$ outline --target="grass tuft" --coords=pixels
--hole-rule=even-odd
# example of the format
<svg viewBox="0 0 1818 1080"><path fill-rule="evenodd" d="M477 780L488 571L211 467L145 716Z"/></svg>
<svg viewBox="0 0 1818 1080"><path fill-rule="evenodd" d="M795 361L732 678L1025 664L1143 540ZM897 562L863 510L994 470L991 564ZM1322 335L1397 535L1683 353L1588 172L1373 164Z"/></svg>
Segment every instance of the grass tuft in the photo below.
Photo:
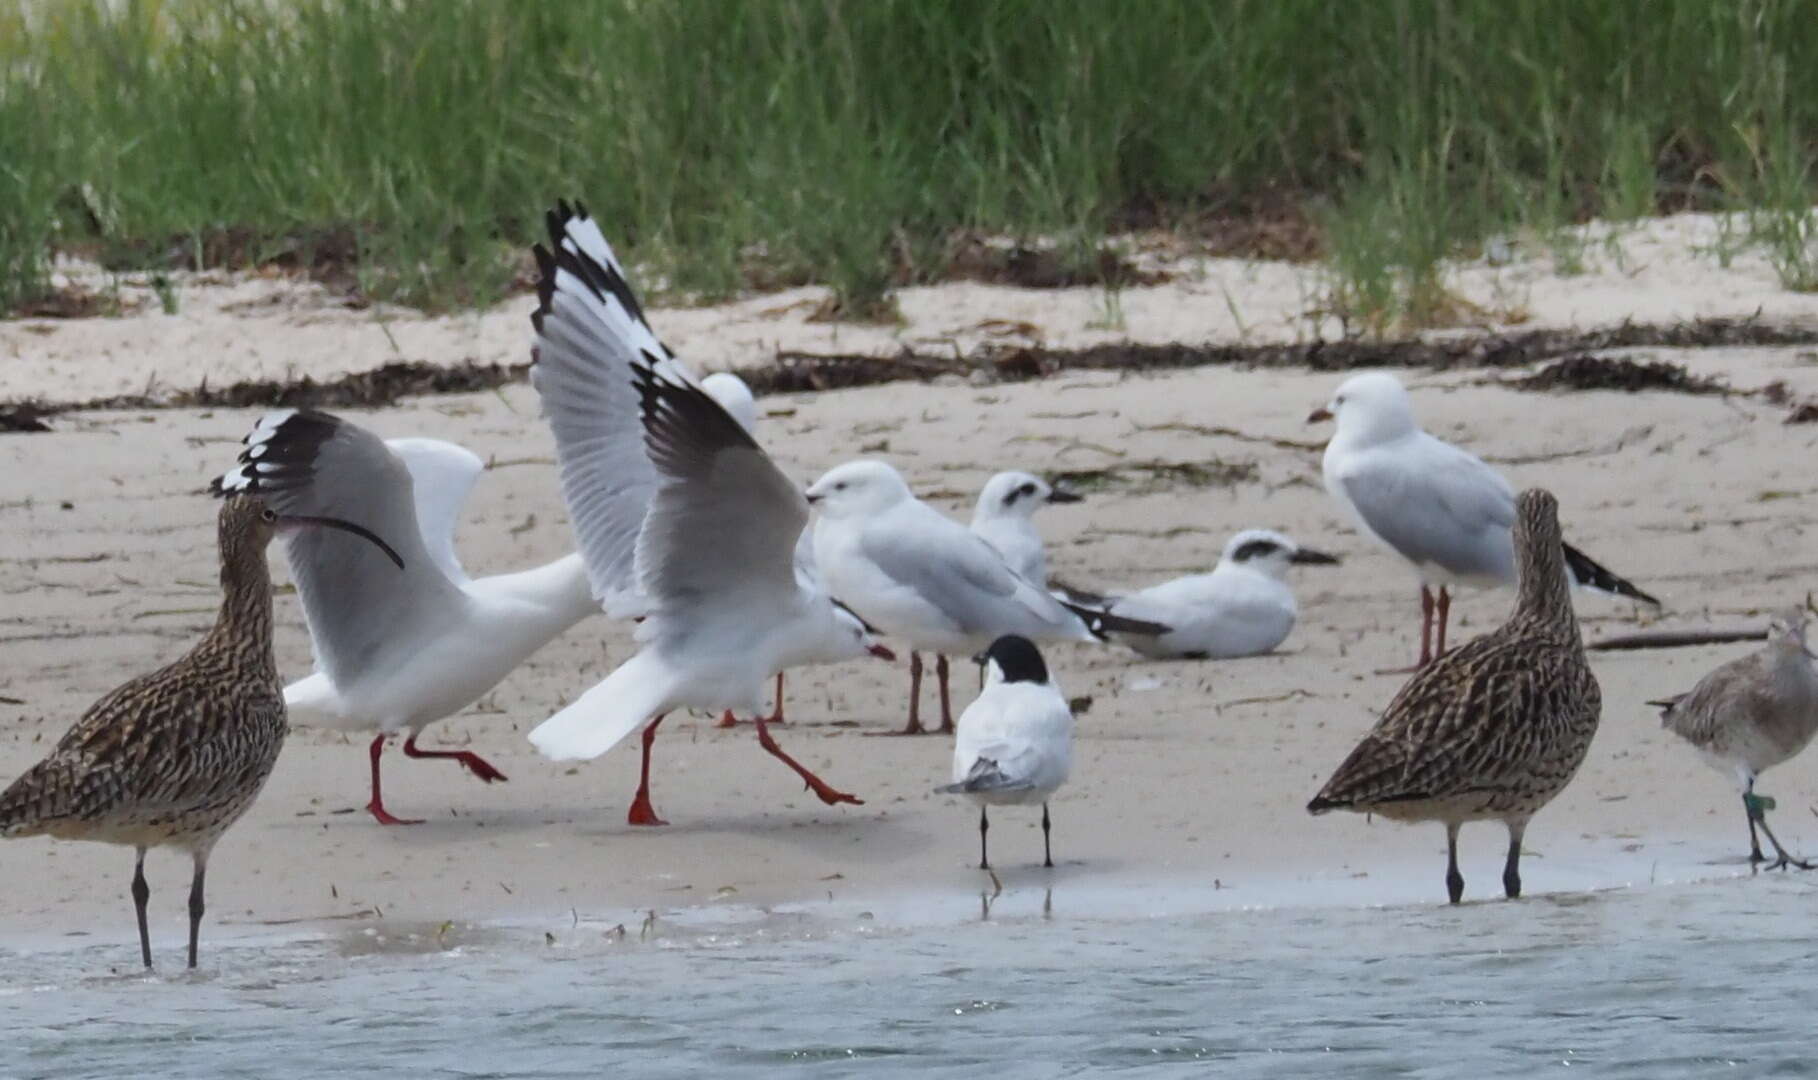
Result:
<svg viewBox="0 0 1818 1080"><path fill-rule="evenodd" d="M887 315L891 290L947 274L955 236L1078 237L1087 251L1117 222L1202 230L1207 248L1227 250L1233 218L1274 207L1278 227L1253 230L1258 250L1324 251L1334 262L1333 309L1378 332L1454 318L1440 264L1495 234L1558 237L1592 215L1628 219L1663 210L1763 205L1753 231L1792 287L1813 287L1812 160L1818 134L1818 20L1802 0L1660 0L1654 3L1260 0L1151 0L1139 6L1023 0L744 0L728 3L327 0L61 0L0 9L0 309L16 310L48 292L51 251L87 253L117 272L274 264L314 274L363 297L441 308L487 303L515 288L543 206L557 196L582 196L626 252L678 295L711 299L751 287L809 282L832 285L837 311Z"/></svg>

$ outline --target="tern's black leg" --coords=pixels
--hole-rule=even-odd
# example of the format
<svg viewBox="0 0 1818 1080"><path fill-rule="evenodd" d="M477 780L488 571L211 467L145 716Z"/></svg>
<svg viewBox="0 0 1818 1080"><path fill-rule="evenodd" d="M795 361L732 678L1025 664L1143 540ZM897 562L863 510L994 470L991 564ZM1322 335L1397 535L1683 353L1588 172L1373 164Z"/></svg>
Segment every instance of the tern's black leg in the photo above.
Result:
<svg viewBox="0 0 1818 1080"><path fill-rule="evenodd" d="M1053 868L1051 854L1050 836L1051 826L1048 805L1045 801L1043 805L1042 826L1044 837L1044 868Z"/></svg>
<svg viewBox="0 0 1818 1080"><path fill-rule="evenodd" d="M146 849L140 846L137 850L134 878L131 887L131 895L134 900L144 966L148 969L152 969L152 961L148 930L147 907L150 893L149 887L143 874L143 865Z"/></svg>
<svg viewBox="0 0 1818 1080"><path fill-rule="evenodd" d="M987 807L981 804L981 812L979 828L981 847L981 860L979 868L989 870L987 847L987 835L989 827Z"/></svg>

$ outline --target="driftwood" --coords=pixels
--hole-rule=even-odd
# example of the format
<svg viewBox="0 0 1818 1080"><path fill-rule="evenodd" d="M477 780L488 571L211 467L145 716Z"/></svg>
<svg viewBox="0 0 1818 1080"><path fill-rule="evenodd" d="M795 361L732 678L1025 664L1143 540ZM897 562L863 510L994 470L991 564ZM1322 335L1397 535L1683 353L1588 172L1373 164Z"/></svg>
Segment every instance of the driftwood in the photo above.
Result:
<svg viewBox="0 0 1818 1080"><path fill-rule="evenodd" d="M1761 640L1767 639L1766 628L1649 631L1615 636L1585 645L1587 651L1612 651L1657 648L1671 648Z"/></svg>

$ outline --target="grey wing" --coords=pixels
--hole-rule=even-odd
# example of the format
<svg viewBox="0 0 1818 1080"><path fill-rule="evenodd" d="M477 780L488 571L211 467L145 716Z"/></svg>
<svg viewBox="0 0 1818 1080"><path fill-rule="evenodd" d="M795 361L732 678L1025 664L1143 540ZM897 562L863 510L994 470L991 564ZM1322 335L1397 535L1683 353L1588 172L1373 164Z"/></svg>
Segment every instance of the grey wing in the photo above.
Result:
<svg viewBox="0 0 1818 1080"><path fill-rule="evenodd" d="M396 550L405 564L401 571L372 543L336 529L308 527L286 535L287 557L302 601L317 664L339 686L358 677L366 665L390 654L380 648L408 648L407 642L453 617L466 598L426 550L416 514L412 475L406 466L376 435L340 418L311 410L283 410L263 416L247 439L238 466L214 482L217 494L245 491L259 495L277 513L335 517L369 529Z"/></svg>
<svg viewBox="0 0 1818 1080"><path fill-rule="evenodd" d="M647 362L636 366L648 455L661 479L636 543L636 569L640 586L660 611L712 598L724 603L736 596L740 606L782 608L796 597L795 551L810 512L804 495L774 464L736 420L695 384L671 378Z"/></svg>
<svg viewBox="0 0 1818 1080"><path fill-rule="evenodd" d="M1510 531L1515 515L1514 494L1504 479L1478 458L1429 436L1422 441L1419 467L1409 467L1406 460L1380 453L1364 455L1337 478L1367 528L1413 563L1438 565L1455 574L1501 577L1513 572Z"/></svg>
<svg viewBox="0 0 1818 1080"><path fill-rule="evenodd" d="M387 439L385 445L402 460L411 475L416 515L426 549L439 568L452 581L463 586L471 580L460 562L454 546L454 536L464 505L485 465L479 457L464 447L440 440L420 438Z"/></svg>
<svg viewBox="0 0 1818 1080"><path fill-rule="evenodd" d="M640 606L636 567L636 541L659 480L646 452L632 365L647 353L665 373L685 382L693 379L651 333L640 305L612 251L585 212L563 205L548 215L550 247L537 246L539 307L532 317L536 337L531 375L556 441L563 494L594 595L612 614L633 614Z"/></svg>
<svg viewBox="0 0 1818 1080"><path fill-rule="evenodd" d="M1035 625L1054 630L1076 627L1085 635L1084 624L1053 597L1017 576L988 542L928 508L928 528L868 527L861 536L860 550L879 570L923 599L967 634L1033 632Z"/></svg>

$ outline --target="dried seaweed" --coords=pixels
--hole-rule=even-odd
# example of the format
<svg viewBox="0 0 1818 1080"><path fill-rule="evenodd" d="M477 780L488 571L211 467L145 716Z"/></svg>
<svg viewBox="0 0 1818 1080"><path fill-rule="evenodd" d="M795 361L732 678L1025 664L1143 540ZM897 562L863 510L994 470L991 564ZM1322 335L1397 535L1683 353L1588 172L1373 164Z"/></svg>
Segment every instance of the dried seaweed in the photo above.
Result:
<svg viewBox="0 0 1818 1080"><path fill-rule="evenodd" d="M1658 390L1691 394L1721 394L1729 392L1729 388L1717 380L1691 375L1683 365L1662 361L1642 361L1580 353L1551 363L1532 375L1511 381L1514 387L1531 391L1572 390L1618 390L1631 393L1647 390Z"/></svg>

